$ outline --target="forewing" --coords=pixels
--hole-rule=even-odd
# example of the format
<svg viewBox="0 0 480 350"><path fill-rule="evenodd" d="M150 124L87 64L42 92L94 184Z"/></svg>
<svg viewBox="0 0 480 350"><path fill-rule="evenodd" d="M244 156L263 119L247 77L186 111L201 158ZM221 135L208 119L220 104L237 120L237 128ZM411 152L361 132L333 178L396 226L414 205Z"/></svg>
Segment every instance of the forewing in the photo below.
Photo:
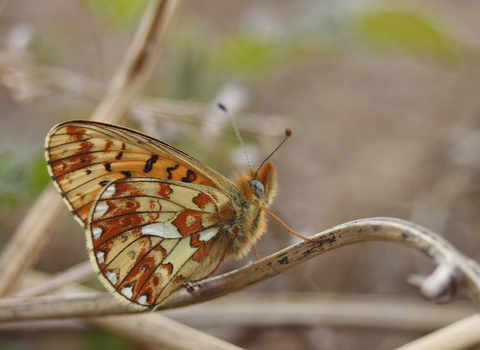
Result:
<svg viewBox="0 0 480 350"><path fill-rule="evenodd" d="M50 174L57 188L75 217L86 228L91 209L97 197L107 184L122 178L139 177L154 177L207 186L218 189L227 194L235 194L239 191L229 180L189 155L163 142L133 130L113 125L88 121L71 121L57 125L51 130L46 141L46 156Z"/></svg>
<svg viewBox="0 0 480 350"><path fill-rule="evenodd" d="M183 184L167 180L147 178L129 178L115 181L105 188L92 208L87 235L90 259L96 268L103 283L120 301L127 302L131 308L138 310L155 308L183 283L200 274L206 274L210 266L218 261L226 243L225 233L221 230L227 220L221 213L230 202L229 198L221 192L207 186Z"/></svg>

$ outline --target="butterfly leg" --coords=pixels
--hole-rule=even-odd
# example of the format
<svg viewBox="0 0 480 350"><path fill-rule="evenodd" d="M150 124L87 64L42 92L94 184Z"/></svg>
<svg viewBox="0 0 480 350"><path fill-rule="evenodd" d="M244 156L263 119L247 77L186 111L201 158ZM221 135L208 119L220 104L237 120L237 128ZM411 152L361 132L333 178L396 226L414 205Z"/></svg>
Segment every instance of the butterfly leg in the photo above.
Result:
<svg viewBox="0 0 480 350"><path fill-rule="evenodd" d="M255 245L253 245L253 247L254 253L257 259L257 260L261 260L261 258L258 253Z"/></svg>
<svg viewBox="0 0 480 350"><path fill-rule="evenodd" d="M267 214L271 216L278 222L289 232L299 237L308 242L317 242L316 240L308 238L296 232L291 229L276 216L270 211L266 208L262 206L259 206L261 210L265 211Z"/></svg>

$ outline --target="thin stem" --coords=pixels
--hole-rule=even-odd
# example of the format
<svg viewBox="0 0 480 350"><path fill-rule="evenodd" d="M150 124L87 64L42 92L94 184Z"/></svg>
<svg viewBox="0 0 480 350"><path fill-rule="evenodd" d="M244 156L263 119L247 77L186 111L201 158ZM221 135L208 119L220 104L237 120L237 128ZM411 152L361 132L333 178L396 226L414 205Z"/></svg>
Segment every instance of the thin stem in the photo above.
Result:
<svg viewBox="0 0 480 350"><path fill-rule="evenodd" d="M315 242L304 241L289 247L257 262L226 274L198 282L198 292L190 294L183 290L173 294L169 298L159 309L167 309L190 305L210 300L246 289L265 280L272 278L317 256L348 245L371 241L381 241L398 243L423 253L430 258L435 265L440 265L445 262L455 262L459 272L459 283L469 294L476 307L480 310L480 268L476 263L462 255L448 242L439 235L419 226L407 221L389 218L374 218L350 222L325 231L314 236ZM10 321L28 319L91 316L112 313L132 313L116 302L110 294L98 293L94 295L44 297L33 298L29 300L0 300L0 321Z"/></svg>
<svg viewBox="0 0 480 350"><path fill-rule="evenodd" d="M119 66L113 78L108 92L93 114L92 119L116 123L129 109L131 104L146 83L149 76L148 73L156 61L154 60L173 6L177 2L173 0L152 0L146 10L133 41L128 50L124 60ZM52 186L45 190L29 211L0 255L0 296L4 295L9 292L21 276L23 272L33 265L55 233L55 225L60 223L59 216L67 212L56 190Z"/></svg>

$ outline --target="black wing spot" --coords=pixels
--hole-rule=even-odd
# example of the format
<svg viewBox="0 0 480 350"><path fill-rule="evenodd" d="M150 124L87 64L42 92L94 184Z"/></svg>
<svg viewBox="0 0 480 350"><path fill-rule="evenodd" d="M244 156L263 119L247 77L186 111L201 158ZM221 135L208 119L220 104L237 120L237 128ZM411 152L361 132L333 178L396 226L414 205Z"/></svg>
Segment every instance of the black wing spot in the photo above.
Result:
<svg viewBox="0 0 480 350"><path fill-rule="evenodd" d="M79 161L83 164L87 162L87 159L84 158Z"/></svg>
<svg viewBox="0 0 480 350"><path fill-rule="evenodd" d="M165 170L167 171L169 175L168 175L167 179L172 179L172 172L178 168L179 166L179 164L178 164L173 167L169 167Z"/></svg>
<svg viewBox="0 0 480 350"><path fill-rule="evenodd" d="M107 185L110 181L106 180L104 180L99 183L102 187L103 187Z"/></svg>
<svg viewBox="0 0 480 350"><path fill-rule="evenodd" d="M86 174L89 175L93 172L90 170L86 170Z"/></svg>
<svg viewBox="0 0 480 350"><path fill-rule="evenodd" d="M71 213L75 216L77 216L78 215L77 210L71 210Z"/></svg>
<svg viewBox="0 0 480 350"><path fill-rule="evenodd" d="M188 170L187 172L187 176L181 179L182 182L190 183L196 180L197 178L196 174L191 170Z"/></svg>
<svg viewBox="0 0 480 350"><path fill-rule="evenodd" d="M125 150L126 148L126 146L124 142L122 142L122 148L120 149Z"/></svg>
<svg viewBox="0 0 480 350"><path fill-rule="evenodd" d="M126 178L128 178L132 177L131 172L129 171L124 171L120 172L124 175L125 175Z"/></svg>
<svg viewBox="0 0 480 350"><path fill-rule="evenodd" d="M66 194L63 192L60 193L62 198L66 198Z"/></svg>
<svg viewBox="0 0 480 350"><path fill-rule="evenodd" d="M52 163L51 159L50 161L49 159L47 162L48 165L51 165Z"/></svg>
<svg viewBox="0 0 480 350"><path fill-rule="evenodd" d="M105 170L108 172L111 172L111 163L104 163Z"/></svg>
<svg viewBox="0 0 480 350"><path fill-rule="evenodd" d="M52 177L51 175L51 179L54 181L58 180L57 179L57 176L53 175Z"/></svg>
<svg viewBox="0 0 480 350"><path fill-rule="evenodd" d="M158 155L154 155L149 159L148 159L145 165L144 172L147 173L151 171L153 167L153 164L157 162L158 158Z"/></svg>
<svg viewBox="0 0 480 350"><path fill-rule="evenodd" d="M120 152L115 158L115 159L120 160L122 158L123 154L123 152Z"/></svg>

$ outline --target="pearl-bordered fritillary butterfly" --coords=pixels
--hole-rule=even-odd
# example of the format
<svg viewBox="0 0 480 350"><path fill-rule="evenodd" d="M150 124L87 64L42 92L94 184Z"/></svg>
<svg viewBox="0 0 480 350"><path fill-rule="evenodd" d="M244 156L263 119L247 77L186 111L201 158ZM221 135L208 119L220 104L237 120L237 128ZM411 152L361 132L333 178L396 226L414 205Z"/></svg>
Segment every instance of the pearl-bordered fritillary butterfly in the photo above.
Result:
<svg viewBox="0 0 480 350"><path fill-rule="evenodd" d="M261 166L257 173L252 170L238 179L237 185L189 155L168 144L144 134L124 127L91 121L78 120L61 123L51 130L46 140L46 154L48 169L56 187L77 221L85 228L89 257L102 283L119 300L134 310L155 310L173 292L186 282L202 277L215 270L224 258L239 258L245 255L256 241L266 230L266 220L263 213L271 204L277 190L275 167L270 163Z"/></svg>

